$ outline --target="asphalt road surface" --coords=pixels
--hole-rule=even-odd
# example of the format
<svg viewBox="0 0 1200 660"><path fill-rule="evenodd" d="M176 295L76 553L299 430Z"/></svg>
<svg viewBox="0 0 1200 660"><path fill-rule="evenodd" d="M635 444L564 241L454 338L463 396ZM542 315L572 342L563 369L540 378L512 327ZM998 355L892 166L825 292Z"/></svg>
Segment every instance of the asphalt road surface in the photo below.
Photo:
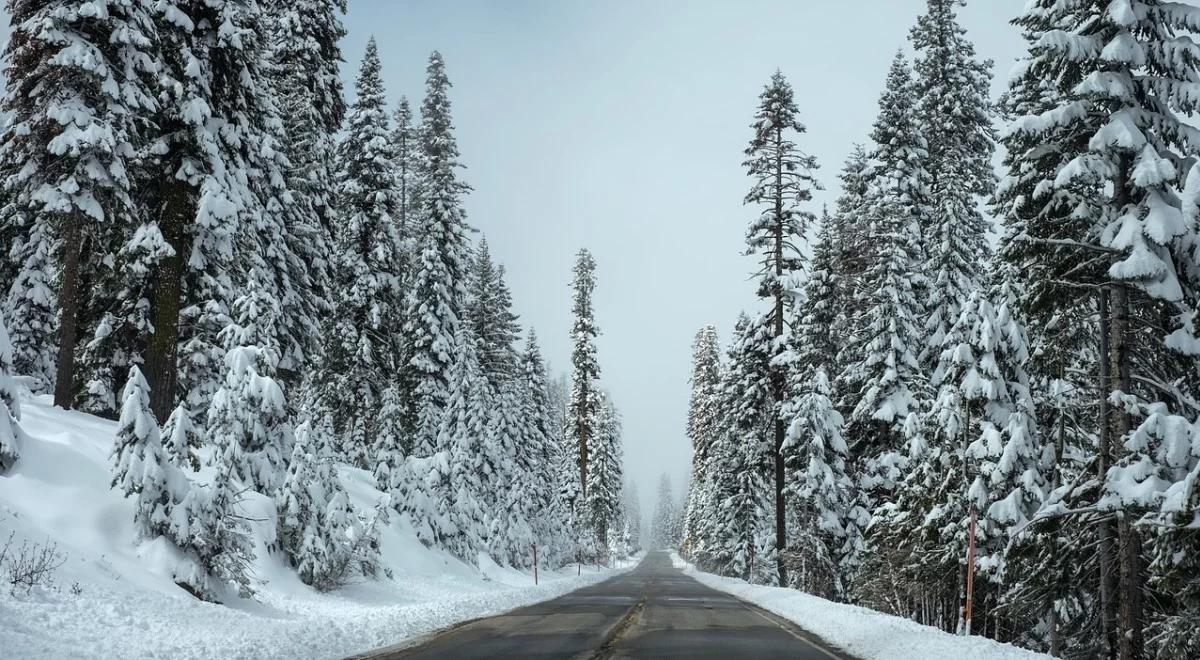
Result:
<svg viewBox="0 0 1200 660"><path fill-rule="evenodd" d="M652 552L632 571L554 599L497 616L464 623L408 646L381 649L356 657L393 660L421 658L450 659L545 659L554 658L595 659L640 658L733 659L850 660L854 659L813 638L795 625L731 595L707 587L674 568L667 553Z"/></svg>

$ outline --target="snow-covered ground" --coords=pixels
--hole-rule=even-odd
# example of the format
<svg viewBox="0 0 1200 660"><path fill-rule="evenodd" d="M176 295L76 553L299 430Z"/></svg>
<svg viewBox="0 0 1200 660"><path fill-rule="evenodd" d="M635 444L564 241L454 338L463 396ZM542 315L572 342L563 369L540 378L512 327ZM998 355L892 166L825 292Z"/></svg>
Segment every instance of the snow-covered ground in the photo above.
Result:
<svg viewBox="0 0 1200 660"><path fill-rule="evenodd" d="M672 558L676 566L705 585L724 591L794 622L807 631L862 660L1053 660L1052 656L1037 653L977 636L967 637L958 636L899 617L881 613L866 608L833 602L792 589L753 585L739 579L723 577L699 571L672 552Z"/></svg>
<svg viewBox="0 0 1200 660"><path fill-rule="evenodd" d="M579 577L574 566L560 572L543 571L536 587L532 575L495 565L483 556L480 570L420 544L396 515L381 536L383 563L393 571L392 579L356 583L326 595L305 586L280 558L259 545L254 571L258 583L256 599L220 605L198 602L172 583L169 568L176 559L173 549L162 543L134 543L133 504L108 488L111 477L108 459L116 424L87 415L53 409L43 397L22 403L22 426L30 437L14 470L0 478L0 546L14 532L16 544L55 542L66 561L56 574L56 588L41 588L28 595L0 589L0 656L15 658L331 658L411 639L464 620L490 615L556 596L611 576L613 571L584 566ZM340 475L356 504L367 510L380 496L365 473L345 468ZM265 502L248 502L249 510L262 509Z"/></svg>

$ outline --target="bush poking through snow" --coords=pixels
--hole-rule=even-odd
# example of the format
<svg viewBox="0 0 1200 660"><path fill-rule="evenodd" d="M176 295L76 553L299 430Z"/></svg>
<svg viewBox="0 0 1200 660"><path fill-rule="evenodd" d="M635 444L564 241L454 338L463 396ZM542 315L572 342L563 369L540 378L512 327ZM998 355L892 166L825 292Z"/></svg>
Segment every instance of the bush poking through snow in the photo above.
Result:
<svg viewBox="0 0 1200 660"><path fill-rule="evenodd" d="M28 594L38 587L54 587L54 573L66 562L66 555L59 551L56 543L32 544L24 540L19 547L14 546L15 532L10 534L0 549L0 569L13 594L21 592Z"/></svg>

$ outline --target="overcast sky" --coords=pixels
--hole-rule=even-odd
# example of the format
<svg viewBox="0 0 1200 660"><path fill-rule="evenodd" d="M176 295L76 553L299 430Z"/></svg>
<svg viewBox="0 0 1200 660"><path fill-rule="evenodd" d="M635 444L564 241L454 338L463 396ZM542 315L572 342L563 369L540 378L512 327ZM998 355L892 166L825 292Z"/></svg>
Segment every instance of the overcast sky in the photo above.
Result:
<svg viewBox="0 0 1200 660"><path fill-rule="evenodd" d="M575 252L586 245L598 260L597 316L602 379L625 418L625 472L638 485L648 523L659 475L666 471L680 490L689 471L691 448L684 434L692 336L703 324L716 324L725 343L739 310L755 307L750 258L741 257L745 227L756 211L741 204L748 183L741 163L758 94L772 72L779 67L793 84L807 133L800 145L819 158L825 190L817 204L836 198L836 175L854 142L866 140L890 61L924 6L924 0L755 1L545 0L350 1L345 47L348 94L368 36L378 39L389 99L404 94L419 105L427 54L440 49L453 84L453 112L467 180L475 189L466 201L470 223L486 234L494 256L505 264L522 324L535 326L555 369L566 369L569 354L570 272ZM995 60L998 92L1022 48L1018 32L1006 23L1024 6L1023 0L974 0L960 15L981 55Z"/></svg>

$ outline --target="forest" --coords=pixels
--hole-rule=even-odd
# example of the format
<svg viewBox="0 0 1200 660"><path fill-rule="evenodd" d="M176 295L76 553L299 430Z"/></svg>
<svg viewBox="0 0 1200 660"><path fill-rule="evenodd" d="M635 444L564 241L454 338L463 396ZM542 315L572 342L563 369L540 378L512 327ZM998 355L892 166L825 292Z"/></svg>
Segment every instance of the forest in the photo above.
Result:
<svg viewBox="0 0 1200 660"><path fill-rule="evenodd" d="M242 502L254 492L274 501L275 536L261 540L285 556L304 582L324 591L389 571L379 560L378 529L394 515L405 516L421 541L474 565L482 554L512 567L531 567L536 544L543 567L624 557L639 545L640 519L626 518L637 492L624 492L620 416L601 383L592 300L597 265L588 250L580 250L571 282L574 308L573 346L570 382L551 375L532 328L523 333L502 266L467 221L462 202L471 189L461 176L445 63L438 52L431 54L419 113L401 95L391 111L373 38L362 57L349 105L339 77L346 0L155 2L9 2L14 33L6 51L5 125L1 140L0 282L5 294L0 350L0 470L21 462L20 391L48 392L57 406L118 420L111 460L112 486L136 502L136 529L141 540L166 539L189 559L173 575L177 584L205 601L254 594L254 544ZM366 470L384 495L373 507L355 509L336 474L343 465Z"/></svg>
<svg viewBox="0 0 1200 660"><path fill-rule="evenodd" d="M679 545L704 570L862 605L962 634L980 634L1066 658L1200 658L1200 488L1200 363L1195 321L1200 300L1200 131L1193 125L1200 98L1200 6L1152 0L1032 0L1012 23L1028 45L1001 98L989 99L993 63L979 59L951 0L931 0L909 33L910 58L900 51L887 74L869 144L856 146L837 177L841 193L833 209L814 209L819 164L803 148L802 100L779 72L760 95L744 166L752 182L745 204L761 212L746 229L746 254L757 258L758 312L741 314L724 354L712 325L695 336L688 432L696 453Z"/></svg>

